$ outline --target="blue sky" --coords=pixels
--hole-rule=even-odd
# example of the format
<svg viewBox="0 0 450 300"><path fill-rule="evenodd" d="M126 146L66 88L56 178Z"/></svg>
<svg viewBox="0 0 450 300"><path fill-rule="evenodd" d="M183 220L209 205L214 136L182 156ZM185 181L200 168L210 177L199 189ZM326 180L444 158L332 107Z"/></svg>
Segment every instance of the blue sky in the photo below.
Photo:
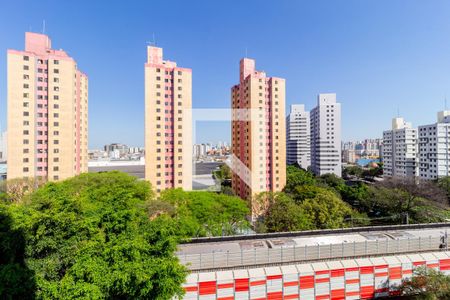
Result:
<svg viewBox="0 0 450 300"><path fill-rule="evenodd" d="M349 1L112 1L15 1L2 1L0 9L0 121L2 128L6 128L6 48L23 49L25 31L42 32L42 20L46 20L46 32L51 36L54 48L63 48L77 60L79 68L88 74L90 82L89 113L90 148L97 148L109 142L120 142L132 145L144 145L144 64L146 57L146 46L154 34L158 45L164 48L165 59L177 61L178 65L193 68L193 108L227 108L230 104L230 87L238 81L238 63L248 49L248 57L256 59L257 68L271 75L286 78L287 106L293 103L304 103L309 110L315 105L317 94L321 92L335 92L342 105L343 138L347 140L381 136L383 130L389 128L391 118L397 115L397 111L415 126L435 122L437 110L443 110L445 96L450 100L450 1ZM199 142L229 140L229 125L223 122L203 123L197 127L196 137Z"/></svg>

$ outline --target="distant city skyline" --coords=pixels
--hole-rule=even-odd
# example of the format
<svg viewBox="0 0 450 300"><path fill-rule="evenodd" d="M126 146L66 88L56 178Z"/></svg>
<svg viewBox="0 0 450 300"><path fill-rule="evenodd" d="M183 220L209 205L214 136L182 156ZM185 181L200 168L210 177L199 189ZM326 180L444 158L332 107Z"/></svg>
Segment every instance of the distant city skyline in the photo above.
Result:
<svg viewBox="0 0 450 300"><path fill-rule="evenodd" d="M357 1L316 1L312 2L278 1L275 6L271 1L222 2L202 1L173 1L172 6L177 7L177 11L167 10L167 1L136 1L125 7L122 2L112 2L106 6L99 2L67 2L56 5L53 1L18 1L3 2L0 14L0 50L3 54L0 60L0 127L6 130L6 50L22 48L24 31L42 32L44 19L46 24L46 32L54 41L55 48L63 48L76 58L80 68L90 77L89 148L96 148L115 140L144 147L144 91L142 62L145 58L147 44L154 41L165 49L168 57L176 57L179 63L193 69L193 108L230 108L230 86L235 83L235 71L241 58L245 56L256 59L268 74L277 74L286 79L286 106L303 103L308 111L314 107L317 93L337 93L342 104L342 140L354 140L381 137L383 129L388 128L392 118L399 113L414 124L432 124L435 112L445 109L445 98L450 96L450 39L450 2L392 1L361 2ZM197 126L196 143L211 140L230 140L230 122L211 122L206 126ZM262 20L272 25L261 30L258 26L246 26ZM149 10L159 12L148 17ZM167 23L168 18L176 21Z"/></svg>

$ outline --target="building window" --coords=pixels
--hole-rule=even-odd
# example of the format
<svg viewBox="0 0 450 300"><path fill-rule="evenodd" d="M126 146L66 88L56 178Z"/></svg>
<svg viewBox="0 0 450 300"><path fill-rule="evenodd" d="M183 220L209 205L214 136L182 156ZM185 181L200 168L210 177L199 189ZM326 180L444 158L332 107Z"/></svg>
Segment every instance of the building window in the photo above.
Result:
<svg viewBox="0 0 450 300"><path fill-rule="evenodd" d="M23 60L25 61L29 61L29 56L23 56Z"/></svg>
<svg viewBox="0 0 450 300"><path fill-rule="evenodd" d="M23 170L23 172L29 172L29 168L28 167L24 167Z"/></svg>
<svg viewBox="0 0 450 300"><path fill-rule="evenodd" d="M29 66L25 65L23 66L23 70L29 70Z"/></svg>

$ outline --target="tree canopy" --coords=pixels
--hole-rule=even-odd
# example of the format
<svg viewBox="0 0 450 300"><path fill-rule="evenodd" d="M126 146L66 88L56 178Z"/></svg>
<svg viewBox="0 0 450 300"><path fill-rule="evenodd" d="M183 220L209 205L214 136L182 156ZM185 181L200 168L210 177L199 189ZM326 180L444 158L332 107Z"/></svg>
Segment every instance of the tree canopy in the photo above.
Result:
<svg viewBox="0 0 450 300"><path fill-rule="evenodd" d="M295 165L288 165L286 171L286 185L283 191L289 194L293 193L295 189L299 186L306 185L314 185L316 182L315 176L312 172L304 170L299 167Z"/></svg>
<svg viewBox="0 0 450 300"><path fill-rule="evenodd" d="M441 272L432 269L421 267L414 270L414 275L411 279L404 280L400 286L400 290L402 295L408 297L408 299L427 300L443 300L450 299L450 276L447 276Z"/></svg>
<svg viewBox="0 0 450 300"><path fill-rule="evenodd" d="M250 212L247 202L237 197L228 195L202 191L195 191L187 192L180 189L164 190L156 203L164 203L166 210L174 219L179 224L178 227L183 231L185 236L213 236L230 235L238 233L250 227L247 218ZM150 205L155 204L151 202Z"/></svg>
<svg viewBox="0 0 450 300"><path fill-rule="evenodd" d="M13 270L26 267L25 275L32 274L32 280L20 288L28 287L28 298L49 299L113 299L126 298L169 299L176 295L182 295L181 285L186 274L185 268L179 264L174 254L178 242L177 228L173 227L169 218L163 216L152 220L148 217L145 207L147 202L154 199L149 184L125 174L117 172L85 174L57 183L49 183L32 194L27 204L9 204L7 208L9 220L2 217L2 231L9 227L7 232L2 232L1 245L8 245L6 263L1 265L3 269ZM17 284L0 281L0 296L20 295L18 290L11 291ZM16 238L12 238L13 232L21 232ZM23 279L17 275L16 281Z"/></svg>
<svg viewBox="0 0 450 300"><path fill-rule="evenodd" d="M263 223L258 226L258 231L269 232L280 232L295 231L313 229L313 226L310 219L304 212L289 196L284 193L275 193L272 198Z"/></svg>
<svg viewBox="0 0 450 300"><path fill-rule="evenodd" d="M300 203L300 207L308 218L313 224L314 228L318 229L337 228L346 227L347 223L346 219L351 217L354 212L350 206L344 202L333 192L322 188L322 189L317 192L314 197L305 199L304 201Z"/></svg>

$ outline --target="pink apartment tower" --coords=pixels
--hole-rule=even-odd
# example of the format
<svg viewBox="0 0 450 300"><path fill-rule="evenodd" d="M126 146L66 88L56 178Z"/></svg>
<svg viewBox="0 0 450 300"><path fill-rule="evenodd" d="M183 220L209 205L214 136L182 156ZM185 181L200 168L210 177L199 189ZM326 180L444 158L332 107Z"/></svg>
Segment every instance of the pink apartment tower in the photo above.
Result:
<svg viewBox="0 0 450 300"><path fill-rule="evenodd" d="M275 192L280 191L284 188L286 181L286 148L285 143L286 139L285 118L285 80L281 78L269 77L263 72L255 70L255 63L253 59L244 58L240 62L240 83L232 87L231 92L232 110L232 153L234 157L232 163L233 167L232 186L234 193L244 199L252 200L256 194L269 191ZM252 215L258 215L258 213L252 204Z"/></svg>
<svg viewBox="0 0 450 300"><path fill-rule="evenodd" d="M7 88L8 102L7 106L8 148L8 163L7 178L41 177L50 181L64 179L87 171L88 115L88 77L78 69L76 61L63 50L56 50L51 48L51 41L47 35L28 32L25 35L25 50L7 50L7 75L8 81Z"/></svg>
<svg viewBox="0 0 450 300"><path fill-rule="evenodd" d="M145 66L145 176L157 193L170 188L181 188L185 190L192 190L192 73L191 69L178 67L175 62L163 60L163 48L148 46L147 51L147 62Z"/></svg>

